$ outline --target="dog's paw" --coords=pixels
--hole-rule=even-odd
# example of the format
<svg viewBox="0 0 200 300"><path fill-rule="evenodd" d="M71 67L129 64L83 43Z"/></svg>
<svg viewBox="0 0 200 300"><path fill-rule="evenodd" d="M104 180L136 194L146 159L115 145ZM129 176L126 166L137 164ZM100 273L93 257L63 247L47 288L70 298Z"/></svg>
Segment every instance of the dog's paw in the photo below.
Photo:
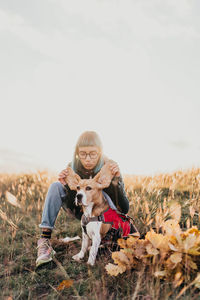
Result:
<svg viewBox="0 0 200 300"><path fill-rule="evenodd" d="M91 266L94 266L95 264L95 260L89 259L88 258L87 264Z"/></svg>
<svg viewBox="0 0 200 300"><path fill-rule="evenodd" d="M79 254L74 255L72 258L77 261L79 261L85 256L81 253L77 253Z"/></svg>

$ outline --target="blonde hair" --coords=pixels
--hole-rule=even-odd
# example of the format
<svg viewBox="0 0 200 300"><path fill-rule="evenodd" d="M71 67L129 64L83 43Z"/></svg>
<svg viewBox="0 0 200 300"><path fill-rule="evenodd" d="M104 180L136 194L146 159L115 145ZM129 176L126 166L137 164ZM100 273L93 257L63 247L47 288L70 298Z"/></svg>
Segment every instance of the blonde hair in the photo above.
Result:
<svg viewBox="0 0 200 300"><path fill-rule="evenodd" d="M80 135L76 144L75 150L76 154L78 153L78 149L79 147L96 146L98 147L100 151L101 151L103 147L99 136L96 132L92 131L86 131Z"/></svg>
<svg viewBox="0 0 200 300"><path fill-rule="evenodd" d="M98 134L94 131L86 131L82 133L78 139L76 144L73 159L72 164L72 168L76 171L79 161L78 155L79 147L83 147L94 146L98 147L100 152L100 162L102 159L103 146L100 138Z"/></svg>

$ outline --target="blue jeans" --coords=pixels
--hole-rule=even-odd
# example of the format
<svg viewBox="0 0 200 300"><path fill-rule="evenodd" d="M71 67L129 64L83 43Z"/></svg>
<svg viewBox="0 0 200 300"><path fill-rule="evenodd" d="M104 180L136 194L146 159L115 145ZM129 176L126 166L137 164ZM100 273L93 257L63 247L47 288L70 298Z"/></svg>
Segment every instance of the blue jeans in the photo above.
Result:
<svg viewBox="0 0 200 300"><path fill-rule="evenodd" d="M40 225L38 226L41 228L46 228L53 229L58 214L61 208L65 206L64 200L66 200L66 195L67 197L66 191L63 185L58 181L51 184L48 190L45 200L42 216L42 220Z"/></svg>
<svg viewBox="0 0 200 300"><path fill-rule="evenodd" d="M58 214L62 206L65 210L67 207L67 195L66 190L62 184L58 181L53 183L52 183L49 188L46 196L42 215L42 220L40 225L39 226L40 228L44 228L53 229ZM103 194L111 208L116 210L116 208L110 197L103 190Z"/></svg>

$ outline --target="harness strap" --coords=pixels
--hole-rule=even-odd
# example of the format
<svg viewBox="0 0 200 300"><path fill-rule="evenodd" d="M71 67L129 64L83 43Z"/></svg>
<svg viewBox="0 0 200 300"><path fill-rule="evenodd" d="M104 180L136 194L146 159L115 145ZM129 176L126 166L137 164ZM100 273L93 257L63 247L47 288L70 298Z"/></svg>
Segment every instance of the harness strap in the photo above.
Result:
<svg viewBox="0 0 200 300"><path fill-rule="evenodd" d="M140 236L139 232L137 228L134 224L134 220L133 217L132 217L117 210L116 212L129 221L130 225L130 234L137 235L135 236Z"/></svg>
<svg viewBox="0 0 200 300"><path fill-rule="evenodd" d="M100 222L104 222L103 223L105 222L103 214L99 215L100 216L90 217L86 217L83 213L82 218L82 226L84 230L85 234L87 234L87 232L86 225L90 222L98 222L96 221Z"/></svg>
<svg viewBox="0 0 200 300"><path fill-rule="evenodd" d="M132 219L130 220L134 221L133 217L130 216L121 212L118 210L116 210L117 213L125 218L129 220Z"/></svg>
<svg viewBox="0 0 200 300"><path fill-rule="evenodd" d="M89 222L97 222L97 221L101 222L105 222L103 214L102 214L98 216L92 217L86 217L83 213L82 219L82 223L85 227Z"/></svg>
<svg viewBox="0 0 200 300"><path fill-rule="evenodd" d="M88 223L93 222L99 222L106 223L105 220L104 215L105 211L98 216L92 217L86 217L83 213L82 218L82 227L85 233L86 234L87 234L87 230L86 227ZM123 218L128 221L131 227L130 229L130 233L134 232L138 232L137 228L134 226L134 222L133 218L128 215L121 212L117 210L116 211L120 216L121 214L121 218Z"/></svg>

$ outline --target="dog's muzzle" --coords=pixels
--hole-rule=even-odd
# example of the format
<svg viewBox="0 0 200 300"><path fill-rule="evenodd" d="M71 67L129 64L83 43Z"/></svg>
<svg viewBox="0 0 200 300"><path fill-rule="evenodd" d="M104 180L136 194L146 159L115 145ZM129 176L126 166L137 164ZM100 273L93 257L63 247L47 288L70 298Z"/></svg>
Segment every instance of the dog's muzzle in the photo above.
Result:
<svg viewBox="0 0 200 300"><path fill-rule="evenodd" d="M82 202L83 194L79 193L76 195L76 204L78 205L82 205Z"/></svg>

